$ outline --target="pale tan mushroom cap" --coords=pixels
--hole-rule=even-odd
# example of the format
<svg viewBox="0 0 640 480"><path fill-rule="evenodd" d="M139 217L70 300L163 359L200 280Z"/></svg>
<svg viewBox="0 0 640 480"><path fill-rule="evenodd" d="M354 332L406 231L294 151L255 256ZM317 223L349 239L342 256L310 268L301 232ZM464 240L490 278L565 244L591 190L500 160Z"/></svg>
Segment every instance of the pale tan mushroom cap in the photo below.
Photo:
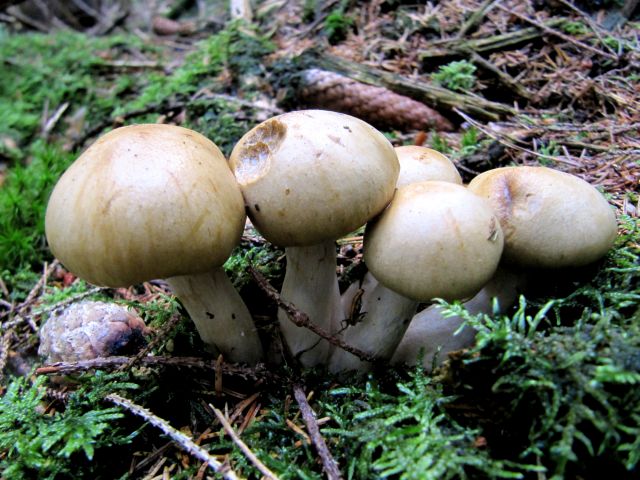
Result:
<svg viewBox="0 0 640 480"><path fill-rule="evenodd" d="M506 262L522 267L549 268L576 267L589 264L602 257L612 246L617 233L617 227L614 211L602 194L587 182L575 176L545 167L520 166L499 168L485 172L473 179L468 188L489 200L496 212L505 235L504 257Z"/></svg>
<svg viewBox="0 0 640 480"><path fill-rule="evenodd" d="M207 271L222 264L239 241L245 220L244 206L240 190L224 157L215 144L197 132L176 126L150 124L124 127L114 130L100 138L75 161L59 180L49 200L45 222L47 239L53 253L70 271L94 284L112 286L126 286L147 280Z"/></svg>
<svg viewBox="0 0 640 480"><path fill-rule="evenodd" d="M462 185L462 180L460 175L454 164L443 154L430 148L419 146L402 146L395 148L400 165L400 172L397 184L397 188L413 183L425 181L443 181Z"/></svg>
<svg viewBox="0 0 640 480"><path fill-rule="evenodd" d="M499 223L489 203L460 185L437 181L410 184L399 189L389 206L375 222L368 224L364 239L364 258L368 267L378 281L388 288L416 301L428 301L436 297L448 300L467 298L477 293L495 272L501 257L503 238Z"/></svg>
<svg viewBox="0 0 640 480"><path fill-rule="evenodd" d="M358 228L382 210L392 197L399 171L397 157L391 144L381 133L363 121L347 115L328 111L307 110L287 113L265 121L243 136L231 154L230 163L242 190L251 220L268 241L281 246L307 246L338 238Z"/></svg>

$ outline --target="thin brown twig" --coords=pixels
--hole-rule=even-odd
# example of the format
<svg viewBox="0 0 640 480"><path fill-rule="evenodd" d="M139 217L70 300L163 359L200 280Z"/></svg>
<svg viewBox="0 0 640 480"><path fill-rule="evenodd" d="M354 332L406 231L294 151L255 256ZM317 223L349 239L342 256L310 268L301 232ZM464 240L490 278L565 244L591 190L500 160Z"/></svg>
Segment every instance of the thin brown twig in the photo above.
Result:
<svg viewBox="0 0 640 480"><path fill-rule="evenodd" d="M16 307L7 312L3 312L3 316L7 313L9 316L14 315L13 319L5 324L5 328L9 328L14 327L26 321L32 330L36 332L38 329L33 320L31 315L25 315L28 309L32 306L41 290L43 289L47 282L49 277L53 271L59 264L59 260L55 260L49 265L45 264L43 270L43 274L31 290L24 301Z"/></svg>
<svg viewBox="0 0 640 480"><path fill-rule="evenodd" d="M10 298L10 292L9 292L7 287L6 284L2 278L0 278L0 290L2 293L7 299Z"/></svg>
<svg viewBox="0 0 640 480"><path fill-rule="evenodd" d="M316 449L322 461L323 469L329 480L338 480L342 478L338 465L327 446L325 441L320 432L317 422L315 414L309 404L305 393L301 386L295 384L293 388L294 397L299 406L303 420L304 421L312 443Z"/></svg>
<svg viewBox="0 0 640 480"><path fill-rule="evenodd" d="M166 338L169 333L177 324L182 319L181 314L177 313L172 316L160 330L156 332L152 340L125 364L119 367L117 371L123 371L129 369L143 358L164 339Z"/></svg>
<svg viewBox="0 0 640 480"><path fill-rule="evenodd" d="M226 433L242 452L245 456L260 472L264 477L270 480L279 480L277 476L265 465L260 460L240 438L236 433L231 425L221 411L217 409L210 404L210 407L221 424Z"/></svg>
<svg viewBox="0 0 640 480"><path fill-rule="evenodd" d="M598 38L600 42L610 53L615 54L615 50L608 45L604 40L600 32L602 29L597 23L593 21L589 14L586 13L572 3L566 0L559 0L562 4L581 16L589 25L592 30Z"/></svg>
<svg viewBox="0 0 640 480"><path fill-rule="evenodd" d="M112 356L74 362L58 362L45 365L36 369L35 373L38 375L59 375L75 373L97 369L106 370L115 369L130 362L130 357L122 356ZM147 367L159 366L216 370L216 360L194 357L145 356L139 360L139 363ZM233 375L245 378L263 378L271 376L263 367L251 368L238 366L234 365L224 364L219 367L220 371L226 375Z"/></svg>
<svg viewBox="0 0 640 480"><path fill-rule="evenodd" d="M463 112L456 108L453 110L466 121L488 136L502 144L510 148L531 154L539 158L544 158L567 164L574 166L580 166L577 162L567 159L555 156L541 154L532 150L519 146L514 143L510 137L484 126Z"/></svg>
<svg viewBox="0 0 640 480"><path fill-rule="evenodd" d="M3 378L3 373L6 366L7 361L12 337L14 333L12 329L8 329L0 339L0 382Z"/></svg>
<svg viewBox="0 0 640 480"><path fill-rule="evenodd" d="M524 21L533 25L549 34L556 36L579 47L615 61L619 60L618 56L604 51L600 49L591 46L559 31L549 27L538 21L530 18L515 11L501 5L497 5L498 8Z"/></svg>
<svg viewBox="0 0 640 480"><path fill-rule="evenodd" d="M455 36L455 38L459 39L463 37L472 29L478 24L479 24L488 12L496 6L501 0L485 0L475 11L469 18L466 22L464 22Z"/></svg>
<svg viewBox="0 0 640 480"><path fill-rule="evenodd" d="M167 421L157 416L145 408L117 394L108 394L105 399L124 408L134 414L141 417L168 436L184 450L194 457L206 463L215 473L219 473L225 480L238 480L237 476L229 466L216 460L209 452L195 443L191 438L172 427Z"/></svg>
<svg viewBox="0 0 640 480"><path fill-rule="evenodd" d="M379 362L378 358L364 351L350 345L339 338L332 335L312 322L310 320L307 314L296 308L294 304L282 299L280 295L275 289L260 272L250 266L249 271L258 285L286 314L290 321L299 327L306 328L326 340L333 345L338 347L352 354L360 359L374 364Z"/></svg>
<svg viewBox="0 0 640 480"><path fill-rule="evenodd" d="M30 324L33 323L33 317L54 311L66 306L77 301L106 289L108 287L95 287L89 290L67 298L64 300L38 311L29 314L24 317L20 316L17 316L13 319L5 324L5 326L10 327L16 326L26 319Z"/></svg>
<svg viewBox="0 0 640 480"><path fill-rule="evenodd" d="M46 284L48 278L55 268L59 265L59 261L56 259L49 265L45 264L43 269L43 273L34 287L32 288L27 297L17 308L17 314L20 315L24 313L31 305L35 300L40 291Z"/></svg>
<svg viewBox="0 0 640 480"><path fill-rule="evenodd" d="M155 462L158 457L162 455L170 448L175 444L171 441L158 448L130 469L129 473L130 475L143 469Z"/></svg>

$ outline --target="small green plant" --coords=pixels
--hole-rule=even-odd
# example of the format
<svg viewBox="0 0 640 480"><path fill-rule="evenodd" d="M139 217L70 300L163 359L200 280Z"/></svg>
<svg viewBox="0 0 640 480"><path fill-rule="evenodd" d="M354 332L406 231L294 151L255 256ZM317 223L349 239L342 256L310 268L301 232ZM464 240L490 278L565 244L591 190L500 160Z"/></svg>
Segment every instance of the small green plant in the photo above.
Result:
<svg viewBox="0 0 640 480"><path fill-rule="evenodd" d="M437 133L438 132L433 132L430 139L430 144L433 149L443 154L447 155L453 153L453 149L449 146L445 138Z"/></svg>
<svg viewBox="0 0 640 480"><path fill-rule="evenodd" d="M106 375L96 371L82 387L70 394L63 412L44 413L46 390L44 385L45 377L40 377L32 383L25 377L13 380L0 400L0 468L3 478L14 480L36 477L46 479L77 473L78 463L92 459L96 450L129 443L134 436L122 432L116 421L123 416L118 408L106 407L101 403L103 396L116 390L138 388L135 384L122 382L122 375Z"/></svg>
<svg viewBox="0 0 640 480"><path fill-rule="evenodd" d="M240 22L232 22L223 30L199 43L194 51L188 55L183 64L179 67L168 77L162 73L153 73L147 76L147 83L135 101L123 105L115 113L120 114L173 100L186 98L203 87L211 85L211 79L227 69L235 74L256 74L260 72L260 67L259 59L273 50L273 46L264 38L252 33Z"/></svg>
<svg viewBox="0 0 640 480"><path fill-rule="evenodd" d="M617 52L621 52L625 49L626 43L625 41L619 38L612 36L607 36L602 39L602 43L609 48Z"/></svg>
<svg viewBox="0 0 640 480"><path fill-rule="evenodd" d="M459 155L463 157L474 154L478 150L479 146L478 135L478 130L473 126L472 126L466 130L465 130L461 138L460 145L460 150Z"/></svg>
<svg viewBox="0 0 640 480"><path fill-rule="evenodd" d="M476 82L476 75L475 77L476 68L473 64L465 60L454 61L446 65L441 66L437 72L431 75L434 82L448 89L456 91L467 91L472 90Z"/></svg>
<svg viewBox="0 0 640 480"><path fill-rule="evenodd" d="M29 147L31 161L27 166L17 165L9 170L5 183L0 191L0 258L2 262L2 268L14 273L22 269L41 269L42 261L51 258L44 241L44 216L48 197L58 177L73 160L73 156L59 148L40 142L36 142Z"/></svg>
<svg viewBox="0 0 640 480"><path fill-rule="evenodd" d="M428 480L462 478L477 476L492 478L522 478L522 470L535 471L535 467L492 459L486 450L478 449L474 443L481 434L479 430L465 428L452 421L445 412L445 406L453 400L442 393L422 371L413 372L408 381L397 383L395 392L385 393L373 382L368 382L364 388L345 387L329 391L334 400L325 402L325 408L338 427L325 429L324 434L333 437L348 450L344 454L345 468L351 478L391 478Z"/></svg>
<svg viewBox="0 0 640 480"><path fill-rule="evenodd" d="M283 251L275 249L267 244L262 246L255 246L245 249L238 247L224 264L224 269L230 277L236 289L240 289L250 282L252 278L248 270L250 265L257 270L270 281L281 278L284 272L283 264L280 260L285 256Z"/></svg>
<svg viewBox="0 0 640 480"><path fill-rule="evenodd" d="M583 476L593 464L606 463L622 477L637 468L640 461L640 390L636 387L640 381L640 312L637 306L640 299L640 248L637 243L640 219L623 215L619 219L621 234L602 267L593 278L585 281L569 294L540 303L522 298L514 313L501 316L470 316L460 304L444 307L447 313L462 316L478 332L475 347L452 367L457 385L453 393L461 394L462 403L470 391L480 410L497 412L484 421L489 442L501 442L507 446L502 454L527 460L541 459L549 477L559 478Z"/></svg>
<svg viewBox="0 0 640 480"><path fill-rule="evenodd" d="M83 107L87 109L86 117L94 121L99 121L109 116L115 104L126 101L126 91L130 88L134 78L125 76L114 86L108 76L96 74L105 62L101 54L124 45L149 52L150 48L144 46L136 36L114 36L106 38L87 37L81 34L66 31L48 35L36 34L4 35L0 44L0 56L5 64L0 82L0 116L3 120L0 124L0 138L9 137L20 147L32 139L39 129L43 112L47 110L49 115L66 102L70 113ZM18 155L21 160L26 155Z"/></svg>
<svg viewBox="0 0 640 480"><path fill-rule="evenodd" d="M317 386L312 407L318 417L328 417L331 421L321 428L321 432L346 478L354 480L366 480L374 478L388 478L430 480L461 478L524 478L523 472L535 472L542 469L528 464L493 459L486 448L479 448L475 445L482 433L479 429L465 427L451 420L446 408L454 399L443 394L442 390L423 371L415 371L396 382L386 382L382 385L372 378L365 380L352 379L350 386L336 388L325 382ZM296 416L295 404L287 408L276 396L268 402L271 406L260 421L255 423L243 433L243 439L257 456L283 479L322 479L323 475L313 448L306 443L298 448L291 448L300 437L287 426L286 420ZM254 469L243 455L225 439L210 448L231 448L234 468L244 476L250 477Z"/></svg>
<svg viewBox="0 0 640 480"><path fill-rule="evenodd" d="M343 0L337 8L331 11L324 21L324 32L331 44L336 44L345 39L349 31L352 29L355 22L353 18L345 13L346 8L348 4L348 1Z"/></svg>
<svg viewBox="0 0 640 480"><path fill-rule="evenodd" d="M583 23L578 21L569 21L562 24L562 28L566 34L578 36L583 35L589 32L589 28Z"/></svg>
<svg viewBox="0 0 640 480"><path fill-rule="evenodd" d="M551 140L547 143L539 147L538 152L542 156L537 158L541 165L547 166L552 165L554 161L554 157L558 156L561 152L560 148L555 140Z"/></svg>

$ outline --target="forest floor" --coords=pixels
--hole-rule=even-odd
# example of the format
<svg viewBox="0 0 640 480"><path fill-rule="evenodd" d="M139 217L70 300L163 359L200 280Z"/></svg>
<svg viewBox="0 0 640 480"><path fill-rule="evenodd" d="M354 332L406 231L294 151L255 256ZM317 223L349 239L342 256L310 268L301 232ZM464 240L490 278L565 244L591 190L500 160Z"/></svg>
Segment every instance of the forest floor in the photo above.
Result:
<svg viewBox="0 0 640 480"><path fill-rule="evenodd" d="M271 0L253 2L244 19L231 19L226 1L122 1L30 2L0 1L0 409L0 478L323 478L603 478L637 478L640 470L640 115L640 12L635 1L554 2L457 0L446 2ZM126 288L97 288L75 277L51 256L44 235L44 214L49 194L60 175L97 137L115 127L135 123L171 123L191 128L213 139L227 157L240 137L256 124L282 112L303 108L338 110L361 118L380 129L394 145L427 145L448 155L467 181L485 170L508 165L542 165L577 175L599 189L616 210L619 230L615 246L599 264L541 279L505 314L472 316L456 303L447 307L478 331L474 347L452 353L431 373L415 367L388 367L347 383L319 368L306 371L291 361L251 368L227 363L208 354L189 319L165 282L154 281ZM84 299L114 301L138 311L149 328L144 347L134 355L50 364L38 356L39 328L55 310ZM284 275L284 253L249 229L224 267L252 312L266 346L275 332L277 307L250 273L251 266L279 289ZM338 272L342 289L364 274L361 230L338 242Z"/></svg>

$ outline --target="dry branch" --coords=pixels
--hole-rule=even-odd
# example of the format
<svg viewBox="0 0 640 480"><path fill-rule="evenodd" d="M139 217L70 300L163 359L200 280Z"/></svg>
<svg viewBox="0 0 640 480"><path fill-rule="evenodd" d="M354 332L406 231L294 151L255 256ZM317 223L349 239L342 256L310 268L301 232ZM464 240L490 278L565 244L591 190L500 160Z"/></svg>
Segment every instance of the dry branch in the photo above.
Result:
<svg viewBox="0 0 640 480"><path fill-rule="evenodd" d="M116 394L108 394L105 399L124 408L134 414L143 418L143 419L159 429L181 447L181 448L194 457L206 463L214 472L219 474L226 480L238 480L237 475L226 465L218 461L214 458L203 448L198 445L189 437L172 427L168 422L141 406L127 399Z"/></svg>
<svg viewBox="0 0 640 480"><path fill-rule="evenodd" d="M312 443L316 449L322 461L323 469L329 480L338 480L342 478L338 465L327 446L320 432L316 417L307 400L306 395L302 388L298 385L294 385L293 390L295 399L298 404L304 421Z"/></svg>
<svg viewBox="0 0 640 480"><path fill-rule="evenodd" d="M120 366L118 370L123 371L129 369L147 355L155 346L161 342L178 323L182 318L180 314L174 314L159 331L155 332L153 339L124 365Z"/></svg>
<svg viewBox="0 0 640 480"><path fill-rule="evenodd" d="M13 330L9 329L4 334L0 339L0 381L2 381L4 376L3 372L6 365L12 336L13 336Z"/></svg>
<svg viewBox="0 0 640 480"><path fill-rule="evenodd" d="M326 340L330 343L352 354L362 360L373 363L378 363L379 359L359 349L348 344L311 322L307 314L299 310L293 304L282 299L280 295L261 273L252 267L248 268L257 284L286 314L291 322L300 327L306 328Z"/></svg>
<svg viewBox="0 0 640 480"><path fill-rule="evenodd" d="M226 375L238 376L244 378L263 378L271 376L262 366L251 368L228 364L223 364L218 367L216 360L196 357L145 356L139 360L139 364L149 367L157 366L202 369L221 372ZM38 375L61 375L77 373L96 369L105 370L113 370L127 364L132 358L124 356L112 356L74 362L58 362L42 366L34 371Z"/></svg>
<svg viewBox="0 0 640 480"><path fill-rule="evenodd" d="M498 8L524 21L533 25L548 34L553 35L577 46L581 49L587 50L615 61L619 60L618 56L604 51L600 49L591 46L559 31L545 24L514 11L514 10L498 5Z"/></svg>
<svg viewBox="0 0 640 480"><path fill-rule="evenodd" d="M441 41L433 48L425 50L420 54L420 58L423 62L432 59L437 59L441 61L444 58L455 56L464 56L466 51L474 51L478 53L486 53L514 48L543 36L544 32L541 28L533 27L529 27L510 32L477 39L452 38ZM547 28L553 28L561 25L567 21L558 17L539 24Z"/></svg>
<svg viewBox="0 0 640 480"><path fill-rule="evenodd" d="M250 449L240 438L236 433L231 425L221 411L210 405L209 405L220 422L227 434L243 453L246 457L260 472L263 476L269 480L278 480L278 477L265 465L257 457Z"/></svg>

